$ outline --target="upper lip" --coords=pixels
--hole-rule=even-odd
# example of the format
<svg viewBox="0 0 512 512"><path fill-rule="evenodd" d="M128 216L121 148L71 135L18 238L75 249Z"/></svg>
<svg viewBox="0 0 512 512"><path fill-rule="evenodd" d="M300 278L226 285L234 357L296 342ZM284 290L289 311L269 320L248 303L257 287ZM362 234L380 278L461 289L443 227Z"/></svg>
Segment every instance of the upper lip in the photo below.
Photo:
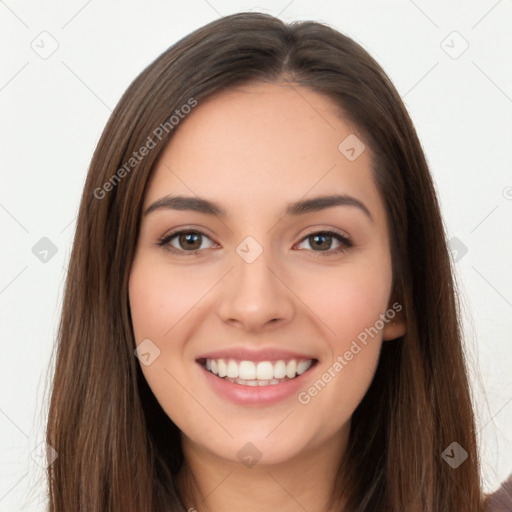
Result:
<svg viewBox="0 0 512 512"><path fill-rule="evenodd" d="M213 351L201 355L195 360L216 359L226 359L254 361L292 360L290 359L303 360L315 360L316 358L307 354L285 350L279 348L251 349L244 347L232 347Z"/></svg>

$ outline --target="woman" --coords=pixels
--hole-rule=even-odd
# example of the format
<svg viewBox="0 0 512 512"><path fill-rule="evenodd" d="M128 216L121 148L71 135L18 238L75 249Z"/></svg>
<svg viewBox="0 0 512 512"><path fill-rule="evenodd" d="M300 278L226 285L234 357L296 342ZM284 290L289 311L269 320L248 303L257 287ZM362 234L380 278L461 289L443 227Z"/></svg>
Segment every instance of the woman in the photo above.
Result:
<svg viewBox="0 0 512 512"><path fill-rule="evenodd" d="M175 44L138 76L118 103L95 151L83 193L65 295L46 441L60 454L49 468L49 510L145 511L176 510L219 510L398 511L483 510L474 419L461 340L456 294L437 198L419 140L399 95L379 65L354 41L325 25L309 22L286 24L265 14L243 13L213 21Z"/></svg>

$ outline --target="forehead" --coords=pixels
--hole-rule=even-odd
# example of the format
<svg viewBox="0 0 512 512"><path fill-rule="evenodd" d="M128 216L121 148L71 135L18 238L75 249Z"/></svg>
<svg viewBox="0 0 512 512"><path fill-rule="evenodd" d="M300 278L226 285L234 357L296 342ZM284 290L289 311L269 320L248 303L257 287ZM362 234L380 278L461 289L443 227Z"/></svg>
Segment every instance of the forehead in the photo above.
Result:
<svg viewBox="0 0 512 512"><path fill-rule="evenodd" d="M383 215L383 204L373 180L370 148L366 147L355 127L340 115L340 110L331 99L308 88L296 85L257 83L222 91L202 102L180 122L175 133L157 162L145 198L145 206L166 194L173 193L211 197L233 208L271 209L273 204L278 205L291 202L305 196L336 193L352 195L364 201L378 218Z"/></svg>

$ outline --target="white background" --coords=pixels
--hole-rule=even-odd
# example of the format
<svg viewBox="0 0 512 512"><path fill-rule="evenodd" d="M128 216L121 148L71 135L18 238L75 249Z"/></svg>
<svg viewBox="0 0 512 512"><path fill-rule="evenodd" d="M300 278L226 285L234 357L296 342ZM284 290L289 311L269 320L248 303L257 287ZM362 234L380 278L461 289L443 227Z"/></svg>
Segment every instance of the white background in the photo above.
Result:
<svg viewBox="0 0 512 512"><path fill-rule="evenodd" d="M43 510L45 491L44 474L29 455L44 438L44 395L47 369L59 317L65 271L70 252L79 201L89 161L103 127L120 96L140 71L175 41L217 17L245 10L268 12L286 21L311 19L326 22L355 39L373 55L392 79L412 116L436 182L449 237L456 237L468 250L457 262L458 281L465 312L466 349L470 360L483 462L482 477L486 491L494 489L512 470L512 241L512 175L511 171L512 113L512 34L511 27L512 0L452 1L401 0L387 1L239 1L214 0L123 2L88 0L32 2L0 0L0 39L4 49L0 82L1 123L0 132L2 186L0 190L0 220L3 239L0 272L1 337L0 462L0 512ZM58 252L47 262L40 261L31 250L42 237L50 238ZM39 56L59 44L54 54Z"/></svg>

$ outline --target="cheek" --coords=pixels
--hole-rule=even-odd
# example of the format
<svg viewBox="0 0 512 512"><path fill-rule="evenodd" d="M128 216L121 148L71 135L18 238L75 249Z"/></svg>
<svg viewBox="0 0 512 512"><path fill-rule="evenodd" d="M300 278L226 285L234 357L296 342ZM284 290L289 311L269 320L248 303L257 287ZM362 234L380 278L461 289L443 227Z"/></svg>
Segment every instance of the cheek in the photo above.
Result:
<svg viewBox="0 0 512 512"><path fill-rule="evenodd" d="M325 326L325 335L333 349L343 350L348 340L352 339L365 329L373 325L387 309L391 287L391 272L386 266L381 264L377 267L372 265L339 267L336 271L320 276L316 276L314 280L300 286L299 294L306 304L317 316Z"/></svg>
<svg viewBox="0 0 512 512"><path fill-rule="evenodd" d="M304 289L301 292L309 297L310 307L329 328L325 328L326 355L319 369L317 380L299 396L299 402L307 406L312 417L324 418L327 410L332 428L348 419L362 399L372 381L378 362L382 340L382 323L381 316L387 310L391 285L391 270L381 261L380 265L371 264L358 267L341 268L328 279L316 281L316 288Z"/></svg>
<svg viewBox="0 0 512 512"><path fill-rule="evenodd" d="M186 272L178 272L157 266L149 261L136 260L133 265L130 277L129 296L133 327L136 341L139 342L143 339L148 338L162 340L169 331L190 311L200 298L204 288L198 280L190 277Z"/></svg>
<svg viewBox="0 0 512 512"><path fill-rule="evenodd" d="M151 359L149 364L144 364L142 358L140 364L144 377L157 400L170 418L180 427L185 424L188 416L198 414L189 395L183 388L182 383L190 382L183 365L176 363L182 360L185 341L180 342L179 328L175 328L191 309L200 296L200 290L192 288L193 281L184 273L166 271L149 259L140 257L134 261L130 275L129 288L129 298L132 321L136 345L146 342L145 351L150 351ZM195 392L189 384L187 388L189 392ZM147 338L155 345L147 345Z"/></svg>

